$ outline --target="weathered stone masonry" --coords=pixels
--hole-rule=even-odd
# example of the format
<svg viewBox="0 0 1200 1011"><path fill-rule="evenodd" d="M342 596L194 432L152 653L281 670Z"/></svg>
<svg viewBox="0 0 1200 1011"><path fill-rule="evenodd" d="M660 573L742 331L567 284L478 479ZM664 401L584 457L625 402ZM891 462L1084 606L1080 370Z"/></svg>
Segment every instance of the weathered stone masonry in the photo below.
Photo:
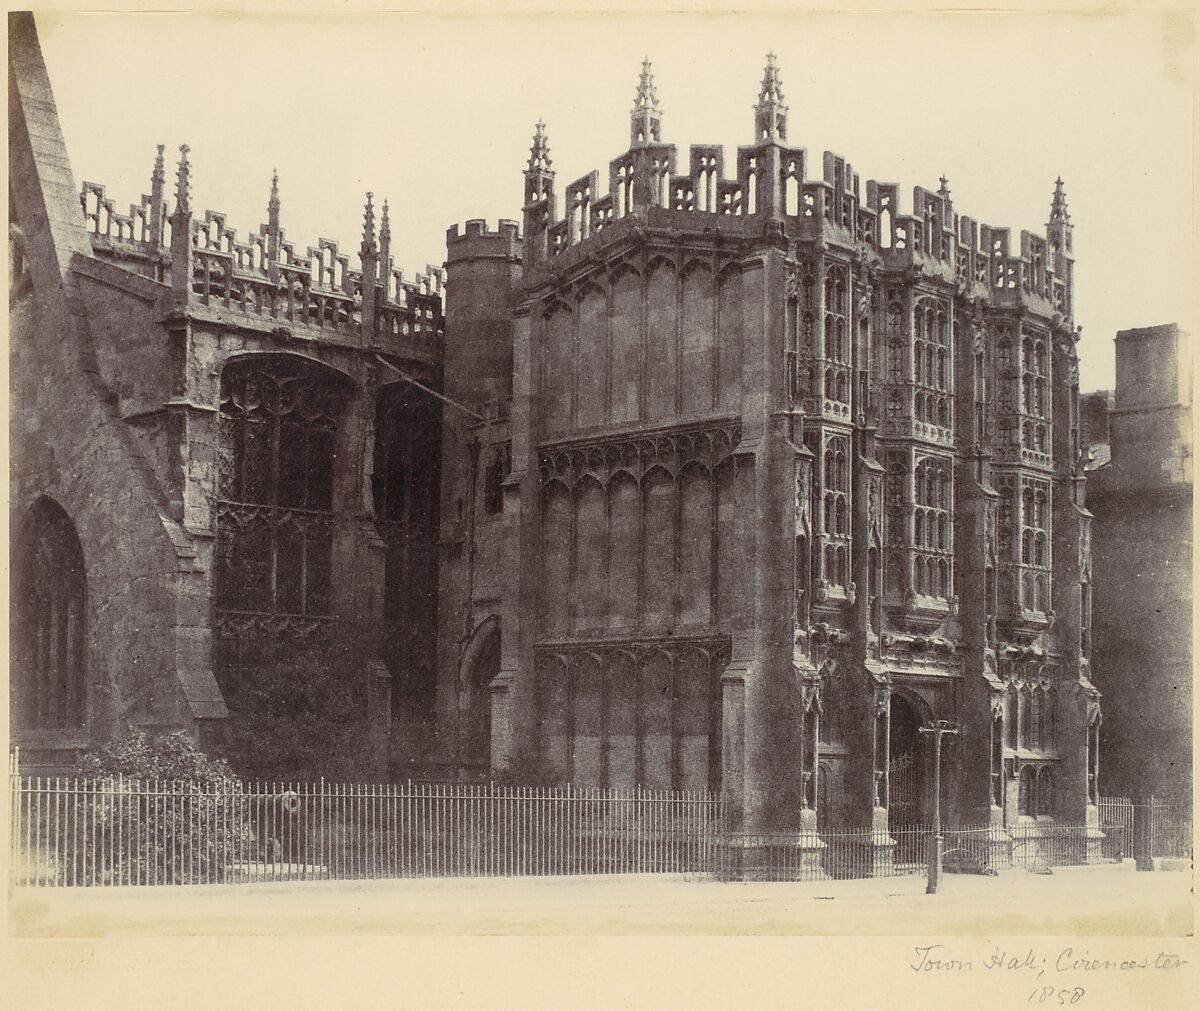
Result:
<svg viewBox="0 0 1200 1011"><path fill-rule="evenodd" d="M99 185L74 186L30 19L15 15L10 68L13 230L14 532L21 561L17 581L17 737L47 764L130 723L217 729L245 679L269 663L324 657L359 687L380 764L401 775L480 776L519 756L578 784L721 790L748 838L776 844L815 824L889 828L927 821L929 757L917 729L930 718L952 719L962 731L946 754L944 808L949 820L1003 826L1041 819L1096 823L1099 697L1089 678L1090 514L1083 508L1070 218L1059 181L1044 236L991 227L955 212L948 185L914 191L912 213L902 213L897 185L860 180L843 158L825 152L819 179L808 179L806 150L788 146L788 114L773 57L767 61L750 146L740 147L729 179L721 146L691 146L686 167L662 134L662 116L648 64L638 84L628 150L609 163L607 194L594 172L567 186L560 219L547 136L539 123L525 174L523 220L448 232L444 321L440 270L408 283L391 267L388 213L368 196L358 268L328 239L301 251L283 234L278 181L272 183L265 225L241 240L219 213L192 211L186 148L169 201L161 149L148 196L123 215Z"/></svg>
<svg viewBox="0 0 1200 1011"><path fill-rule="evenodd" d="M60 622L30 554L18 580L13 685L18 717L14 728L28 767L69 765L71 752L134 723L154 728L187 727L215 746L241 679L268 663L326 661L356 685L382 768L394 743L399 761L420 750L435 708L436 585L442 346L441 273L434 268L411 283L392 267L387 203L378 222L368 193L358 270L331 240L300 250L283 232L278 179L272 181L265 224L243 241L217 212L192 212L188 150L182 147L171 203L160 146L149 193L122 215L98 183L74 187L31 17L10 17L10 173L20 274L13 288L13 529L18 552L47 540L46 530L77 530L80 561L66 566L87 604ZM86 657L67 661L54 636L76 637L83 626ZM52 514L66 519L55 526L37 522Z"/></svg>
<svg viewBox="0 0 1200 1011"><path fill-rule="evenodd" d="M928 759L915 731L928 718L952 718L963 730L946 763L946 803L950 818L998 825L1051 817L1079 822L1094 817L1098 702L1080 635L1080 586L1089 582L1088 520L1082 504L1070 221L1060 180L1044 237L989 227L955 212L948 186L914 190L913 214L901 213L897 185L860 181L842 157L826 152L819 181L806 179L806 151L787 146L787 111L773 60L768 63L755 115L755 145L738 149L735 177L725 179L722 148L692 145L685 173L667 143L648 65L638 85L629 151L610 162L606 195L595 172L567 186L560 220L546 132L539 122L527 168L519 275L514 222L449 232L447 313L452 340L488 346L493 373L472 364L473 382L512 396L501 421L477 425L480 457L503 445L506 463L502 520L475 529L474 572L491 572L471 599L460 560L442 566L442 629L462 628L456 668L444 638L442 674L479 704L490 684L492 764L502 764L509 742L535 742L562 777L589 784L723 789L753 834L785 839L814 821L876 827L926 821ZM470 645L478 636L499 639L482 674ZM465 486L445 483L443 501L468 497Z"/></svg>

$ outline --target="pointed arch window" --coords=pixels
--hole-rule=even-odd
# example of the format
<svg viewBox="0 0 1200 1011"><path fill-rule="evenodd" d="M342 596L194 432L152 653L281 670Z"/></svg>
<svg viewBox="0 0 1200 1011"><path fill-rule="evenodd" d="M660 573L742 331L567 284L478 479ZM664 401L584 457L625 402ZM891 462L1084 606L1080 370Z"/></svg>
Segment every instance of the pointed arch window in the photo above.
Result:
<svg viewBox="0 0 1200 1011"><path fill-rule="evenodd" d="M1026 765L1021 768L1019 781L1018 804L1018 815L1031 817L1035 815L1037 799L1037 781L1036 772L1033 766Z"/></svg>
<svg viewBox="0 0 1200 1011"><path fill-rule="evenodd" d="M85 568L81 545L73 523L59 504L43 497L32 508L24 526L14 559L12 666L10 684L13 724L16 729L68 728L82 726L86 716L86 665L87 593Z"/></svg>
<svg viewBox="0 0 1200 1011"><path fill-rule="evenodd" d="M1044 766L1038 771L1036 789L1036 812L1038 816L1043 817L1051 816L1053 812L1053 774L1050 766Z"/></svg>

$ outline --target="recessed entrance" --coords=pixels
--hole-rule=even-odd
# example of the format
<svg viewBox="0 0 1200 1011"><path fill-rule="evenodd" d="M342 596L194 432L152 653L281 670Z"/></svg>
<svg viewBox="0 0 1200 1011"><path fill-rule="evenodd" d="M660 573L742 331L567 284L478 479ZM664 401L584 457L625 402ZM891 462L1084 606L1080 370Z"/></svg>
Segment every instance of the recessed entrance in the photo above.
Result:
<svg viewBox="0 0 1200 1011"><path fill-rule="evenodd" d="M925 795L925 784L922 739L919 730L922 721L914 705L901 695L892 695L890 703L889 790L889 826L894 829L912 828L921 824Z"/></svg>

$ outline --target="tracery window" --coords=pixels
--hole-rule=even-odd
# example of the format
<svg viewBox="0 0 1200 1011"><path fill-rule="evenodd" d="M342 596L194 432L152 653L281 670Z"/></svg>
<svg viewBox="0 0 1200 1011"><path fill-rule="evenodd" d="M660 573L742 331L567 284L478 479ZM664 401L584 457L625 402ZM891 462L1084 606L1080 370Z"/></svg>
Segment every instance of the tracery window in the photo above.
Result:
<svg viewBox="0 0 1200 1011"><path fill-rule="evenodd" d="M233 362L224 369L221 380L219 476L215 578L215 600L219 614L322 617L330 611L334 445L337 421L347 392L346 383L335 373L307 360L284 355Z"/></svg>
<svg viewBox="0 0 1200 1011"><path fill-rule="evenodd" d="M1050 406L1048 394L1049 372L1046 349L1047 339L1044 334L1029 328L1023 328L1021 347L1021 404L1024 415L1032 420L1023 425L1023 445L1025 449L1048 452L1048 422L1050 418Z"/></svg>
<svg viewBox="0 0 1200 1011"><path fill-rule="evenodd" d="M1047 481L1023 477L1022 482L1020 515L1021 555L1020 561L1025 570L1022 577L1023 607L1033 611L1046 611L1050 609L1049 584L1051 561L1049 519L1050 486Z"/></svg>
<svg viewBox="0 0 1200 1011"><path fill-rule="evenodd" d="M839 265L832 265L826 270L825 289L825 310L826 356L834 361L848 363L847 312L848 285L845 268Z"/></svg>
<svg viewBox="0 0 1200 1011"><path fill-rule="evenodd" d="M824 455L824 527L827 545L832 542L839 545L832 553L827 549L825 553L826 562L824 576L829 583L840 586L847 585L849 581L847 548L849 543L850 489L849 464L849 440L843 436L832 436L826 440Z"/></svg>
<svg viewBox="0 0 1200 1011"><path fill-rule="evenodd" d="M848 325L848 283L846 268L835 263L827 268L825 276L825 288L824 346L825 356L833 365L826 370L826 381L825 396L840 403L848 403L850 398L849 371L846 367L850 360Z"/></svg>
<svg viewBox="0 0 1200 1011"><path fill-rule="evenodd" d="M913 343L914 381L914 419L944 428L950 427L953 408L951 384L949 308L944 302L931 298L921 298L914 308L915 335Z"/></svg>
<svg viewBox="0 0 1200 1011"><path fill-rule="evenodd" d="M948 598L952 592L952 518L953 513L951 463L939 457L926 457L917 463L914 484L914 568L925 573L921 583L925 594L940 598Z"/></svg>
<svg viewBox="0 0 1200 1011"><path fill-rule="evenodd" d="M78 727L84 723L86 712L86 576L81 545L71 520L58 504L43 497L31 509L14 556L12 667L10 685L13 725L21 729Z"/></svg>
<svg viewBox="0 0 1200 1011"><path fill-rule="evenodd" d="M886 325L886 347L887 379L888 383L899 384L904 381L904 359L906 351L906 335L903 307L896 301L888 305Z"/></svg>

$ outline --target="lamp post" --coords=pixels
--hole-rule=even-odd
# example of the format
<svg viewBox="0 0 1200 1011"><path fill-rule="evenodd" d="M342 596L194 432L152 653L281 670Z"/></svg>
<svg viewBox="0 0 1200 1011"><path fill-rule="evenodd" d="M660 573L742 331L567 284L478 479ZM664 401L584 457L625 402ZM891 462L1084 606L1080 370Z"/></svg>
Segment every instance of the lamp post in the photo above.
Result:
<svg viewBox="0 0 1200 1011"><path fill-rule="evenodd" d="M942 835L940 801L941 793L940 787L942 739L945 734L958 735L958 729L947 720L938 720L918 729L920 733L934 735L935 756L934 767L933 821L928 858L928 871L927 894L936 894L940 883L942 868L942 851L943 839Z"/></svg>

